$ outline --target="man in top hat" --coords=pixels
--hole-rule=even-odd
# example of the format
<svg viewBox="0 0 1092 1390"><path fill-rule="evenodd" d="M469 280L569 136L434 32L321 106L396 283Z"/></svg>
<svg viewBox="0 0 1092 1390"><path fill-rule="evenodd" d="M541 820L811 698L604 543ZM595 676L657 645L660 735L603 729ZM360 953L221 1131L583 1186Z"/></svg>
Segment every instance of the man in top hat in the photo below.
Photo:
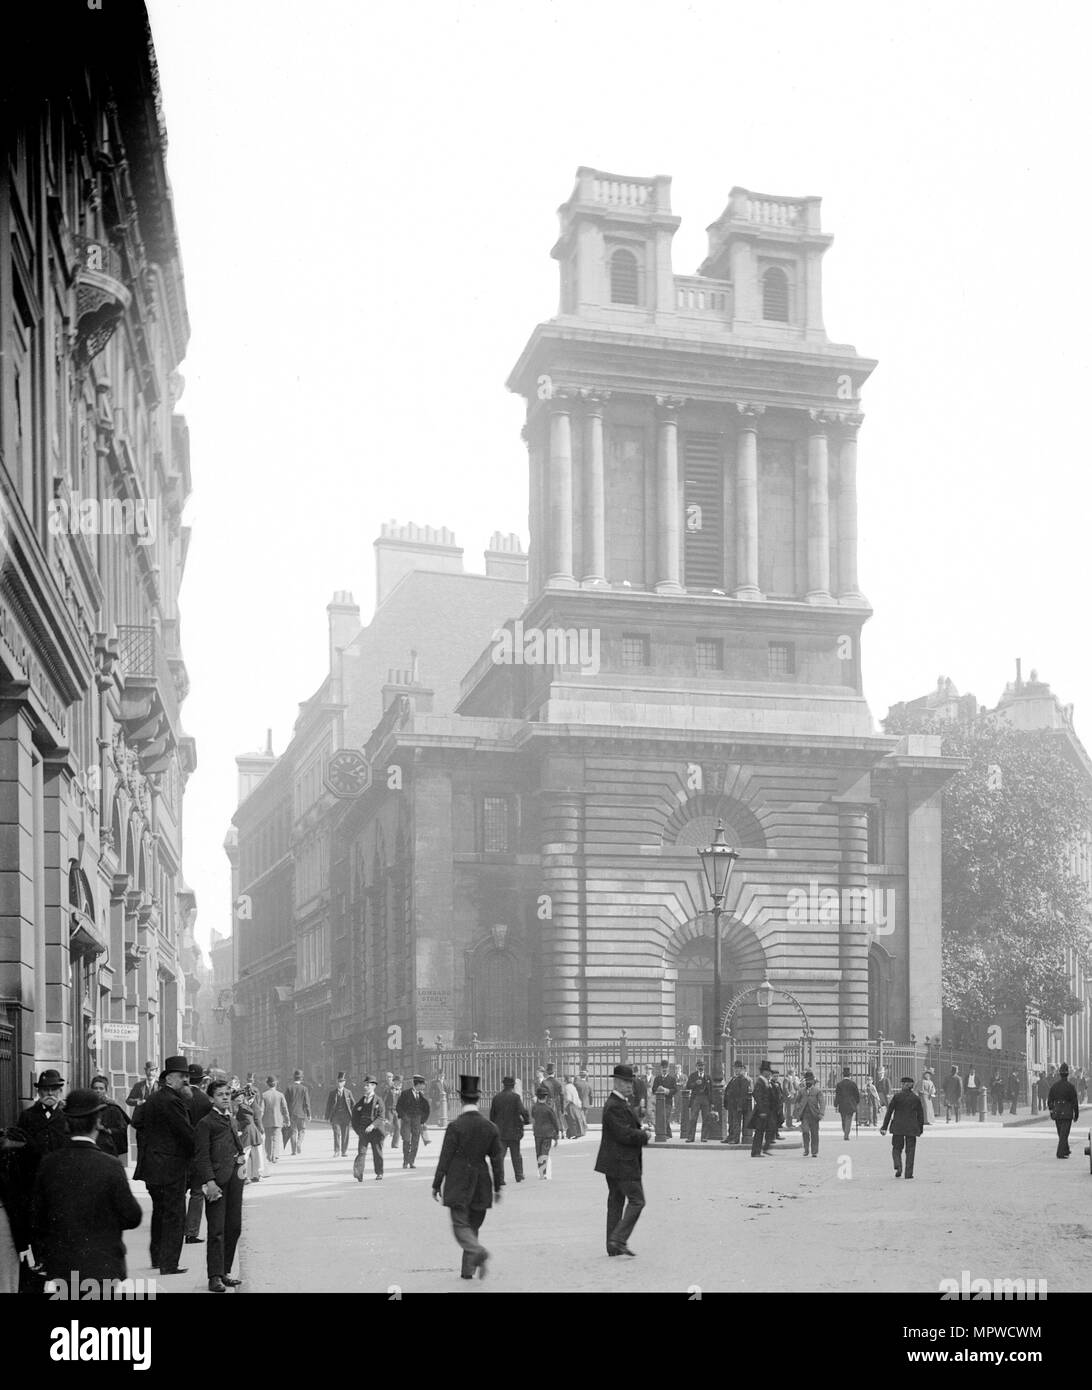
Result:
<svg viewBox="0 0 1092 1390"><path fill-rule="evenodd" d="M301 1153L307 1124L311 1118L309 1090L303 1083L302 1070L296 1069L293 1074L293 1080L286 1089L285 1094L291 1125L290 1135L292 1155Z"/></svg>
<svg viewBox="0 0 1092 1390"><path fill-rule="evenodd" d="M348 1086L345 1072L338 1071L335 1088L329 1092L324 1115L325 1120L331 1124L334 1144L334 1156L346 1156L355 1099L351 1090Z"/></svg>
<svg viewBox="0 0 1092 1390"><path fill-rule="evenodd" d="M853 1080L851 1068L845 1066L842 1070L842 1078L835 1087L834 1103L839 1112L842 1123L844 1140L849 1139L860 1101L859 1089Z"/></svg>
<svg viewBox="0 0 1092 1390"><path fill-rule="evenodd" d="M522 1157L520 1148L525 1126L531 1123L531 1119L520 1095L515 1091L515 1077L503 1077L502 1090L493 1097L489 1118L497 1127L503 1148L510 1154L515 1181L521 1183L524 1179Z"/></svg>
<svg viewBox="0 0 1092 1390"><path fill-rule="evenodd" d="M423 1127L427 1123L430 1113L429 1103L423 1092L424 1077L416 1073L412 1078L412 1087L399 1095L395 1108L396 1114L400 1122L403 1152L403 1168L414 1169Z"/></svg>
<svg viewBox="0 0 1092 1390"><path fill-rule="evenodd" d="M902 1178L902 1154L905 1143L906 1165L905 1177L912 1180L917 1138L924 1132L924 1111L920 1097L914 1091L914 1078L903 1076L901 1080L901 1090L891 1097L880 1132L883 1136L891 1129L895 1178Z"/></svg>
<svg viewBox="0 0 1092 1390"><path fill-rule="evenodd" d="M711 1134L712 1090L712 1081L706 1071L704 1060L699 1059L696 1065L696 1070L688 1077L685 1089L689 1099L687 1143L695 1143L695 1134L699 1112L702 1120L702 1142L707 1142Z"/></svg>
<svg viewBox="0 0 1092 1390"><path fill-rule="evenodd" d="M202 1066L193 1062L188 1069L188 1081L183 1093L190 1119L195 1131L199 1121L212 1109L212 1102L206 1092ZM202 1181L197 1172L195 1165L191 1163L187 1177L189 1185L189 1194L185 1227L185 1244L202 1243L200 1235L201 1220L205 1209L205 1200L202 1189Z"/></svg>
<svg viewBox="0 0 1092 1390"><path fill-rule="evenodd" d="M70 1137L65 1146L45 1155L39 1166L31 1202L32 1243L35 1255L50 1279L61 1279L67 1287L71 1277L103 1281L126 1279L126 1253L122 1232L138 1227L142 1219L141 1207L131 1192L124 1169L115 1157L99 1148L96 1141L105 1099L92 1090L73 1090L65 1108Z"/></svg>
<svg viewBox="0 0 1092 1390"><path fill-rule="evenodd" d="M725 1088L724 1097L724 1107L727 1119L727 1132L721 1142L736 1145L741 1143L747 1127L751 1112L753 1083L747 1074L746 1065L742 1059L736 1059L733 1068L733 1076Z"/></svg>
<svg viewBox="0 0 1092 1390"><path fill-rule="evenodd" d="M211 1107L196 1126L194 1163L206 1204L208 1239L206 1264L209 1291L219 1293L240 1285L241 1280L230 1275L242 1224L243 1174L247 1161L246 1150L231 1110L231 1089L227 1081L213 1081L206 1088Z"/></svg>
<svg viewBox="0 0 1092 1390"><path fill-rule="evenodd" d="M39 1075L36 1087L38 1099L19 1115L16 1126L26 1138L26 1146L20 1156L20 1164L27 1187L31 1188L39 1164L45 1155L66 1145L69 1132L62 1100L64 1080L55 1069L46 1069Z"/></svg>
<svg viewBox="0 0 1092 1390"><path fill-rule="evenodd" d="M628 1064L618 1064L612 1069L613 1088L603 1107L601 1140L595 1170L605 1176L608 1188L606 1253L611 1256L636 1255L628 1246L629 1238L645 1205L642 1180L642 1150L652 1136L651 1126L638 1120L631 1106L634 1072Z"/></svg>
<svg viewBox="0 0 1092 1390"><path fill-rule="evenodd" d="M753 1132L751 1156L755 1158L768 1155L776 1134L777 1120L776 1098L772 1085L772 1066L768 1060L761 1060L759 1074L754 1083L752 1120Z"/></svg>
<svg viewBox="0 0 1092 1390"><path fill-rule="evenodd" d="M677 1081L670 1069L670 1062L666 1059L661 1059L659 1074L654 1077L652 1085L652 1093L655 1105L655 1134L656 1142L665 1142L672 1138L670 1119L677 1088Z"/></svg>
<svg viewBox="0 0 1092 1390"><path fill-rule="evenodd" d="M1048 1093L1047 1102L1050 1114L1055 1122L1059 1140L1056 1155L1059 1159L1070 1157L1069 1136L1072 1123L1079 1118L1079 1100L1077 1090L1069 1080L1069 1067L1064 1061L1058 1068L1058 1075Z"/></svg>
<svg viewBox="0 0 1092 1390"><path fill-rule="evenodd" d="M194 1151L194 1131L184 1093L188 1077L188 1062L183 1055L166 1059L161 1086L134 1116L133 1125L144 1137L134 1176L145 1183L152 1200L150 1244L151 1264L164 1275L186 1273L178 1263L183 1243L186 1214L187 1173Z"/></svg>
<svg viewBox="0 0 1092 1390"><path fill-rule="evenodd" d="M433 1199L442 1202L450 1211L453 1233L462 1250L461 1278L472 1279L475 1272L484 1280L489 1253L479 1243L478 1235L489 1208L500 1199L504 1182L503 1159L504 1151L497 1126L480 1114L477 1106L481 1096L478 1076L461 1075L459 1093L462 1111L447 1127L433 1183Z"/></svg>

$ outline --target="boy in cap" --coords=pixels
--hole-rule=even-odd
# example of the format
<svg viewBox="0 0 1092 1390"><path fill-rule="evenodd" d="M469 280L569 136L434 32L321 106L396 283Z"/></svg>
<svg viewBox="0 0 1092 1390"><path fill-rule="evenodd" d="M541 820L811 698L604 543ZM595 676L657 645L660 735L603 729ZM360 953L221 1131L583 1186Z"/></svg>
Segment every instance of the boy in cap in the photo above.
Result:
<svg viewBox="0 0 1092 1390"><path fill-rule="evenodd" d="M352 1126L358 1137L358 1149L353 1168L354 1177L362 1183L367 1147L371 1147L375 1180L382 1180L384 1171L383 1147L385 1136L385 1107L382 1098L378 1095L376 1079L369 1074L363 1079L361 1099L354 1105L352 1113Z"/></svg>
<svg viewBox="0 0 1092 1390"><path fill-rule="evenodd" d="M461 1274L462 1279L485 1278L489 1254L479 1243L478 1234L490 1207L501 1199L501 1190L504 1186L503 1149L497 1127L479 1113L480 1085L478 1076L462 1075L460 1079L459 1094L462 1106L459 1116L448 1125L433 1183L433 1199L442 1202L450 1210L453 1233L463 1252Z"/></svg>
<svg viewBox="0 0 1092 1390"><path fill-rule="evenodd" d="M613 1089L603 1108L601 1142L595 1169L606 1177L608 1189L607 1216L607 1252L609 1256L636 1255L628 1246L628 1240L645 1205L642 1178L642 1149L650 1140L653 1131L648 1124L641 1124L630 1106L634 1076L633 1068L624 1063L613 1068Z"/></svg>
<svg viewBox="0 0 1092 1390"><path fill-rule="evenodd" d="M544 1086L539 1086L536 1092L536 1100L532 1107L531 1116L539 1177L548 1180L551 1176L550 1156L552 1147L560 1139L560 1130L555 1112L550 1102L550 1091Z"/></svg>
<svg viewBox="0 0 1092 1390"><path fill-rule="evenodd" d="M901 1090L893 1095L889 1103L880 1132L882 1136L891 1128L895 1178L902 1177L902 1152L905 1144L906 1162L906 1180L912 1180L917 1137L922 1134L924 1126L924 1111L920 1097L914 1091L914 1078L903 1076L901 1080Z"/></svg>

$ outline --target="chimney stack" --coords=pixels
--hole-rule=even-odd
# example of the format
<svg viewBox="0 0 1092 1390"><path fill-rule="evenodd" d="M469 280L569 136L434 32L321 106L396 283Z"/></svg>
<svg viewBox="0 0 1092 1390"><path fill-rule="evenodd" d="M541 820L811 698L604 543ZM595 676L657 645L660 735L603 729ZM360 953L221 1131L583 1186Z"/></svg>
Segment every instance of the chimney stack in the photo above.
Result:
<svg viewBox="0 0 1092 1390"><path fill-rule="evenodd" d="M419 526L412 522L404 525L392 520L382 524L380 537L374 542L376 557L376 607L380 607L403 576L414 571L422 571L461 574L463 570L463 551L456 543L455 534L446 527Z"/></svg>
<svg viewBox="0 0 1092 1390"><path fill-rule="evenodd" d="M528 582L528 558L523 550L520 537L515 533L510 533L506 536L496 530L492 535L489 546L485 553L486 577L517 580L523 583Z"/></svg>

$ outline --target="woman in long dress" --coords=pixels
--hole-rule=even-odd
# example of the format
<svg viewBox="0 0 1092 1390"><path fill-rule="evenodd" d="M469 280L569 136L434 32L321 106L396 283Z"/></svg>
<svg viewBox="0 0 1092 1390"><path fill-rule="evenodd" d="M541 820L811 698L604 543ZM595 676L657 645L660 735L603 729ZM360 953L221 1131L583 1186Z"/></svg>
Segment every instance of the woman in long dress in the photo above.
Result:
<svg viewBox="0 0 1092 1390"><path fill-rule="evenodd" d="M587 1125L579 1095L575 1085L573 1076L566 1076L563 1088L564 1111L566 1126L566 1138L575 1139L582 1137L587 1131Z"/></svg>
<svg viewBox="0 0 1092 1390"><path fill-rule="evenodd" d="M934 1111L933 1102L936 1095L936 1088L932 1078L932 1072L926 1068L920 1086L920 1092L924 1113L924 1124L929 1125L934 1122Z"/></svg>

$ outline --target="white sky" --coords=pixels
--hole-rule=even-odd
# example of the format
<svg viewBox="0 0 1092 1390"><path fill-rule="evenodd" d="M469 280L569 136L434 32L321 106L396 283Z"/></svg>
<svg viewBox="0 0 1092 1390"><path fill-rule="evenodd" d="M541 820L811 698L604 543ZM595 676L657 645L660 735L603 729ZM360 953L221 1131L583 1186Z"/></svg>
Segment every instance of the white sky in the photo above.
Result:
<svg viewBox="0 0 1092 1390"><path fill-rule="evenodd" d="M298 707L324 676L327 603L335 589L351 588L368 619L374 595L372 541L387 518L454 528L472 571L493 529L528 531L522 404L503 381L535 324L557 312L556 215L580 163L630 175L672 174L676 273L693 273L733 184L778 194L823 196L827 332L881 362L864 392L860 460L860 580L877 613L865 631L865 689L877 720L894 701L924 693L942 672L992 705L1019 656L1076 707L1078 730L1092 718L1089 638L1078 617L1087 603L1089 483L1088 69L1092 8L1083 4L706 1L689 5L630 0L386 4L330 0L150 0L170 144L169 157L193 329L182 406L191 426L193 538L183 596L183 643L192 682L184 722L198 742L199 768L187 788L185 874L199 896L198 936L230 928L229 879L221 845L236 803L235 754L260 745L269 725L282 752Z"/></svg>

